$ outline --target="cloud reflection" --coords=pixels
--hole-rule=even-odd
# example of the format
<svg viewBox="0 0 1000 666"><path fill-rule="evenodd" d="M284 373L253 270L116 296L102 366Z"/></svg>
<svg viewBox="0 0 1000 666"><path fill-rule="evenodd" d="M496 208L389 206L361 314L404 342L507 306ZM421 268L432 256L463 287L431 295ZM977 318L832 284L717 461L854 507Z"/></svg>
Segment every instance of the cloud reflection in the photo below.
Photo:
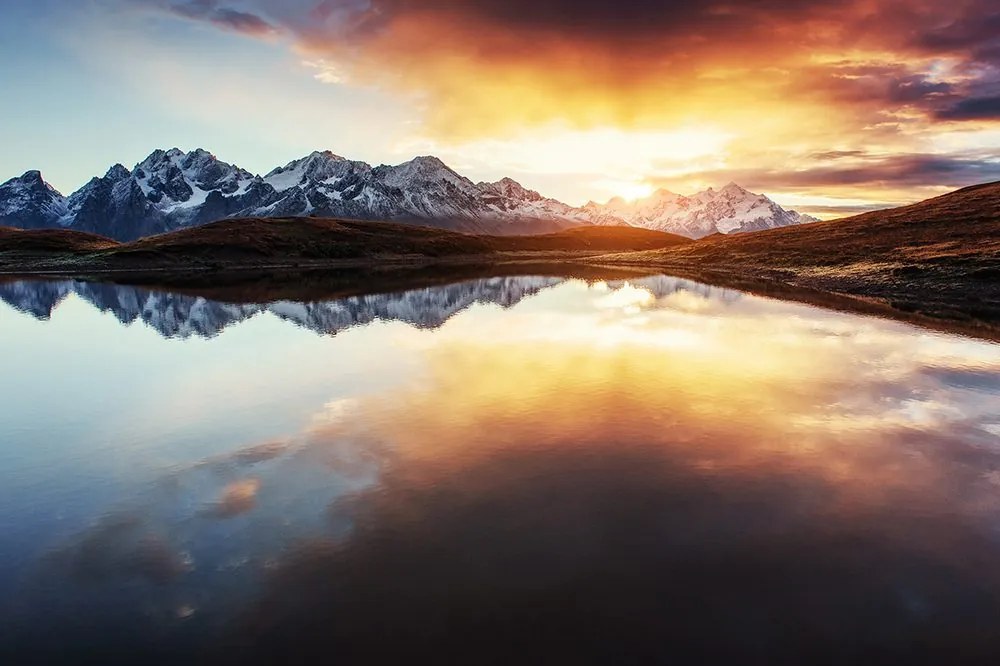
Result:
<svg viewBox="0 0 1000 666"><path fill-rule="evenodd" d="M1000 652L994 619L1000 615L1000 522L1000 430L997 425L1000 347L923 331L899 323L832 312L664 277L606 283L565 282L509 307L469 308L428 331L399 325L378 341L408 359L408 364L381 368L394 382L333 394L296 432L171 470L154 493L142 497L141 520L100 527L74 542L69 560L77 570L126 572L133 560L163 572L190 548L199 569L151 581L170 590L169 608L199 608L184 621L196 624L214 617L225 630L204 639L210 662L293 663L320 655L353 663L438 662L490 664L659 662L706 663L986 662ZM145 534L156 535L171 557L145 556ZM239 612L212 615L218 597L239 598ZM206 520L206 505L228 520Z"/></svg>
<svg viewBox="0 0 1000 666"><path fill-rule="evenodd" d="M616 293L602 287L577 290L590 309L567 306L558 327L548 325L550 312L512 313L487 341L456 323L442 329L424 351L428 370L399 391L358 399L306 433L306 451L336 467L346 445L380 464L376 482L331 506L333 519L349 517L355 528L341 538L318 539L282 563L236 641L238 657L261 660L329 653L370 663L439 658L460 663L515 663L529 655L547 663L608 663L617 659L758 663L906 659L909 663L984 662L1000 650L992 622L1000 611L1000 573L991 565L998 553L1000 442L983 428L995 422L993 393L969 395L966 384L998 386L996 347L983 346L994 366L941 369L964 342L873 319L858 319L763 299L722 298L694 287L657 296L657 286L639 282ZM660 345L660 336L698 339L698 346Z"/></svg>

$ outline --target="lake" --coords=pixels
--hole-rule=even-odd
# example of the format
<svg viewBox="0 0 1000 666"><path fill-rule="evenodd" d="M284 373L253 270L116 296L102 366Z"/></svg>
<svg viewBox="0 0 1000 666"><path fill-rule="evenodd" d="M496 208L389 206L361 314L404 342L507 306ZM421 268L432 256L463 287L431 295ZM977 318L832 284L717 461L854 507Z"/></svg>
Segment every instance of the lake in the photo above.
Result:
<svg viewBox="0 0 1000 666"><path fill-rule="evenodd" d="M1000 345L899 323L766 298L665 276L605 281L526 276L472 280L435 287L311 302L226 303L168 291L72 281L0 283L0 618L2 663L389 663L996 663L1000 655Z"/></svg>

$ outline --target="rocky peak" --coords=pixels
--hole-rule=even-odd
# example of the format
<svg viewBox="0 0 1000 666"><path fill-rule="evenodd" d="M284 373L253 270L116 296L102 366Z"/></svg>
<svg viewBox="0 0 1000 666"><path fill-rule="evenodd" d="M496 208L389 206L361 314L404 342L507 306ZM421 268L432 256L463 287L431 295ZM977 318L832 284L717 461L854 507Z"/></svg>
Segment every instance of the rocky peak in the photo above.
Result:
<svg viewBox="0 0 1000 666"><path fill-rule="evenodd" d="M40 171L36 170L28 170L23 175L8 182L9 183L17 181L27 186L44 186L45 184L44 180Z"/></svg>
<svg viewBox="0 0 1000 666"><path fill-rule="evenodd" d="M112 182L117 182L131 177L131 172L120 163L115 163L107 172L103 178Z"/></svg>
<svg viewBox="0 0 1000 666"><path fill-rule="evenodd" d="M36 170L29 170L20 176L11 179L0 185L0 191L3 191L5 195L11 196L19 193L24 196L61 197L62 195L44 180L40 171Z"/></svg>
<svg viewBox="0 0 1000 666"><path fill-rule="evenodd" d="M433 156L420 156L396 166L379 167L380 172L387 185L399 187L418 182L436 182L443 181L459 184L472 184L450 168L438 158Z"/></svg>
<svg viewBox="0 0 1000 666"><path fill-rule="evenodd" d="M486 188L491 189L496 192L501 196L520 201L540 201L543 197L537 192L526 188L512 178L506 177L493 183L484 184Z"/></svg>

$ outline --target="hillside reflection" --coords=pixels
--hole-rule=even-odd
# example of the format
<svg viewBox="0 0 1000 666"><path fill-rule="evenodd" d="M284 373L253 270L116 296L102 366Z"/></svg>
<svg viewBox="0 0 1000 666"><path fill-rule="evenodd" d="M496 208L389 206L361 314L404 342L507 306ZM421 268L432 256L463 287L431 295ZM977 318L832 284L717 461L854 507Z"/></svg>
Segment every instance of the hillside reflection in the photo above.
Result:
<svg viewBox="0 0 1000 666"><path fill-rule="evenodd" d="M80 608L164 604L174 625L190 610L197 633L161 633L209 662L273 663L335 658L350 663L762 663L987 663L1000 654L1000 568L1000 347L891 323L759 298L666 277L604 283L508 281L501 292L523 294L504 308L462 309L445 317L428 304L484 301L444 291L419 301L431 330L397 328L389 344L371 328L354 331L386 354L393 348L413 364L369 368L393 379L377 389L343 390L314 408L301 427L184 465L58 548L45 575L90 591L47 615L69 638L84 634ZM142 595L119 586L128 581L145 580ZM216 395L216 408L225 413L228 398ZM323 341L334 355L339 338Z"/></svg>

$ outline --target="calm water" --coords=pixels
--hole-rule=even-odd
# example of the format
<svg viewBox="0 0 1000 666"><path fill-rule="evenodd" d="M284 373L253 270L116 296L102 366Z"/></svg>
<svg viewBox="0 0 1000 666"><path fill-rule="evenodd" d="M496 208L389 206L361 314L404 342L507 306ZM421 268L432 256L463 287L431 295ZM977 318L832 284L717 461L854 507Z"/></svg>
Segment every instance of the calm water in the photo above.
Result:
<svg viewBox="0 0 1000 666"><path fill-rule="evenodd" d="M893 323L768 299L666 277L597 283L525 276L471 281L444 287L323 302L237 305L133 288L69 282L0 283L0 656L4 663L79 663L95 655L107 663L300 663L312 655L323 663L876 663L891 658L930 663L997 663L1000 658L1000 346Z"/></svg>

